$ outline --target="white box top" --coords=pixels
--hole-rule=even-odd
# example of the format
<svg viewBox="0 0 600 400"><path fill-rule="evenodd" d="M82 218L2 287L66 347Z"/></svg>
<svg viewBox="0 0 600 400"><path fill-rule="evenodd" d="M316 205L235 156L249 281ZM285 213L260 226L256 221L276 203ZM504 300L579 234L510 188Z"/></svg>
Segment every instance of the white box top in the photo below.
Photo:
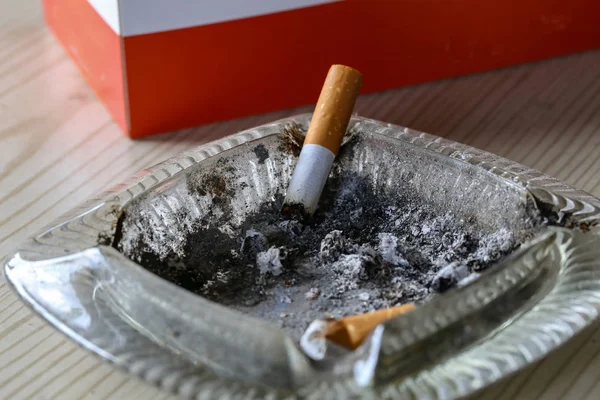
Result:
<svg viewBox="0 0 600 400"><path fill-rule="evenodd" d="M192 27L268 14L333 2L341 0L183 0L88 0L93 7L116 33L122 36L131 36Z"/></svg>

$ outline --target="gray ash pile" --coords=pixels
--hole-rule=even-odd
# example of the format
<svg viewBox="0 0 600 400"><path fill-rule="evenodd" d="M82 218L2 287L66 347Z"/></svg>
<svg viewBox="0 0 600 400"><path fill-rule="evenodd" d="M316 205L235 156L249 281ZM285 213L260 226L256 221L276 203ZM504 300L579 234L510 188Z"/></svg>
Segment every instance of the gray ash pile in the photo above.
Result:
<svg viewBox="0 0 600 400"><path fill-rule="evenodd" d="M475 221L460 218L450 213L441 213L406 187L393 196L377 191L365 177L343 172L329 181L316 214L308 222L281 218L282 197L263 204L260 210L249 216L232 236L213 228L196 232L187 238L186 259L173 262L165 269L163 263L142 256L142 264L167 279L209 299L247 313L261 317L288 330L297 339L312 320L325 317L338 317L362 313L406 303L420 303L439 293L474 280L479 273L519 246L513 233L505 229L487 233L478 228ZM529 212L531 231L543 225L542 219L534 212ZM202 264L201 268L184 268L195 264Z"/></svg>

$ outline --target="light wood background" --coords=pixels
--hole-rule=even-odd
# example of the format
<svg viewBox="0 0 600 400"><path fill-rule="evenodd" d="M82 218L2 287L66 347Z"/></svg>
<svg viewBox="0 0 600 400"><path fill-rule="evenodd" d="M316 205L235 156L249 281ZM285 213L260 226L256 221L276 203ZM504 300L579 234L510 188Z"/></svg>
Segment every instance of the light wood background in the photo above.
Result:
<svg viewBox="0 0 600 400"><path fill-rule="evenodd" d="M17 242L49 222L65 209L74 206L107 186L118 183L139 170L201 143L310 108L286 111L176 132L134 142L124 137L53 38L43 26L38 0L0 0L0 256L4 256ZM555 176L578 188L600 197L600 51L456 79L363 96L357 106L360 114L442 136L493 152ZM1 282L0 287L0 398L5 399L136 399L163 399L171 396L110 367L76 346L29 311ZM486 390L474 398L490 400L535 399L600 399L600 325L595 325L539 363Z"/></svg>

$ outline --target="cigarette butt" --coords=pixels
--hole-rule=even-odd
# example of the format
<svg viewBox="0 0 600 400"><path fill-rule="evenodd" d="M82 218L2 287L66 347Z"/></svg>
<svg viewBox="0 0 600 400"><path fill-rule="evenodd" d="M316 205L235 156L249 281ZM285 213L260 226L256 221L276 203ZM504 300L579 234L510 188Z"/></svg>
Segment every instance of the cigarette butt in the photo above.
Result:
<svg viewBox="0 0 600 400"><path fill-rule="evenodd" d="M329 70L318 101L295 169L288 188L284 205L302 206L304 212L310 215L316 211L317 205L331 168L334 159L338 152L347 129L349 122L362 82L362 75L357 71L349 67L341 65L333 65Z"/></svg>
<svg viewBox="0 0 600 400"><path fill-rule="evenodd" d="M356 349L373 330L378 325L399 315L406 313L415 309L415 304L408 304L376 311L371 313L364 314L347 317L331 322L325 330L325 337L331 341L341 346L351 349Z"/></svg>

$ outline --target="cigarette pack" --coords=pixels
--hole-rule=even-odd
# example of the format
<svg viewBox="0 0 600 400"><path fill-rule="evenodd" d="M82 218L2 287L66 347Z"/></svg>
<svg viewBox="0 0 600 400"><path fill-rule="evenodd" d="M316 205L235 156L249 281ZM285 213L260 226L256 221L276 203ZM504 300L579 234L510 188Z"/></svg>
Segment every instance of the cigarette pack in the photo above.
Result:
<svg viewBox="0 0 600 400"><path fill-rule="evenodd" d="M600 0L397 0L121 0L43 0L47 23L121 128L131 137L136 137L312 103L317 98L321 83L330 65L338 63L349 65L364 73L363 93L467 74L600 47Z"/></svg>

